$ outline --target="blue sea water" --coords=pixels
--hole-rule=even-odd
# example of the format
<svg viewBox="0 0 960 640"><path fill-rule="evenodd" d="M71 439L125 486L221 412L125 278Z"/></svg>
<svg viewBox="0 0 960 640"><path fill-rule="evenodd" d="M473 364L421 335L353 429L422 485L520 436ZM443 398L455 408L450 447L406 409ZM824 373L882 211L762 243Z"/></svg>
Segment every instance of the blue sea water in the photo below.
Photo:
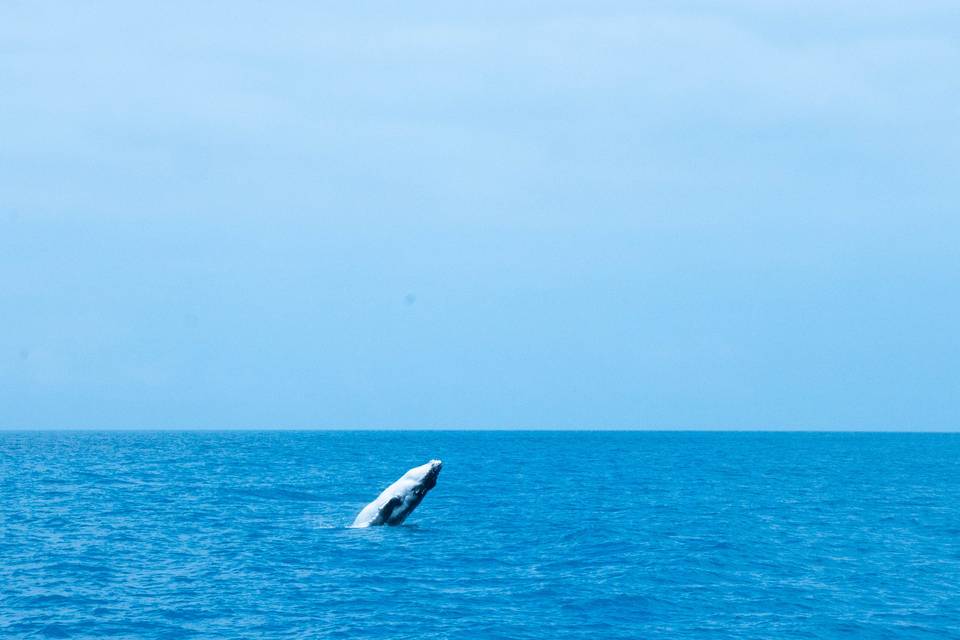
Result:
<svg viewBox="0 0 960 640"><path fill-rule="evenodd" d="M917 434L494 432L217 432L11 433L0 433L0 637L7 638L937 638L960 637L960 436ZM446 462L438 484L403 527L348 529L357 511L409 468L435 457Z"/></svg>

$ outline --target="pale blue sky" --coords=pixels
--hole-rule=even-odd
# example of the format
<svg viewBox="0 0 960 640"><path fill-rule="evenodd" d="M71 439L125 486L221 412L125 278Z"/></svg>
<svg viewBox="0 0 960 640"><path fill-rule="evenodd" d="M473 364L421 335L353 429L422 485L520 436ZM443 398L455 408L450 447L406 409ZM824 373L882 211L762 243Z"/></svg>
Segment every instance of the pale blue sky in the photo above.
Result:
<svg viewBox="0 0 960 640"><path fill-rule="evenodd" d="M960 424L960 6L952 1L504 2L247 2L87 3L7 0L0 13L0 427L379 427L956 429Z"/></svg>

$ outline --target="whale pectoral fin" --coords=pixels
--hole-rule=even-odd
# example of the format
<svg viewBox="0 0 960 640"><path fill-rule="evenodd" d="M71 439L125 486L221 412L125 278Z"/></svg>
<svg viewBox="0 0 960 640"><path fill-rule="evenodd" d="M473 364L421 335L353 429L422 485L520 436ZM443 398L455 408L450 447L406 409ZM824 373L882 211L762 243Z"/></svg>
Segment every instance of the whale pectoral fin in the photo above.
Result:
<svg viewBox="0 0 960 640"><path fill-rule="evenodd" d="M394 496L383 505L380 509L377 520L381 524L387 522L395 509L403 502L402 498L399 496Z"/></svg>

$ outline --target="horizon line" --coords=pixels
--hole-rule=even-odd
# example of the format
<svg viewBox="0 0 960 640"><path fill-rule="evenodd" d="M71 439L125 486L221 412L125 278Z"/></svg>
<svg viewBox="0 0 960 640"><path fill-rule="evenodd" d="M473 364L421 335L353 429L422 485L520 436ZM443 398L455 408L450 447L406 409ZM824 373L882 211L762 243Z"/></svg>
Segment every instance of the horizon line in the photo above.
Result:
<svg viewBox="0 0 960 640"><path fill-rule="evenodd" d="M570 433L790 433L819 433L960 434L960 427L907 429L897 428L837 428L801 427L771 428L732 428L638 427L619 428L615 427L549 427L545 428L529 427L285 427L242 426L222 427L27 427L0 427L0 432L14 433L35 432L242 432L436 432L510 432L533 433L565 432Z"/></svg>

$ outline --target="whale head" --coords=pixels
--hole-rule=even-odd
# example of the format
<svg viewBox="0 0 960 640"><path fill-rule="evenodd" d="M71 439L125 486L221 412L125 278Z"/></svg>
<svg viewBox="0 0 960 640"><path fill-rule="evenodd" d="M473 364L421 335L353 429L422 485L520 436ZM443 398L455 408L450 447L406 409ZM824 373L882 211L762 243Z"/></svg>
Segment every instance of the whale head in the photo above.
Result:
<svg viewBox="0 0 960 640"><path fill-rule="evenodd" d="M436 486L438 476L442 468L443 464L441 460L437 459L433 459L423 465L410 469L403 478L414 483L416 489L425 493Z"/></svg>

